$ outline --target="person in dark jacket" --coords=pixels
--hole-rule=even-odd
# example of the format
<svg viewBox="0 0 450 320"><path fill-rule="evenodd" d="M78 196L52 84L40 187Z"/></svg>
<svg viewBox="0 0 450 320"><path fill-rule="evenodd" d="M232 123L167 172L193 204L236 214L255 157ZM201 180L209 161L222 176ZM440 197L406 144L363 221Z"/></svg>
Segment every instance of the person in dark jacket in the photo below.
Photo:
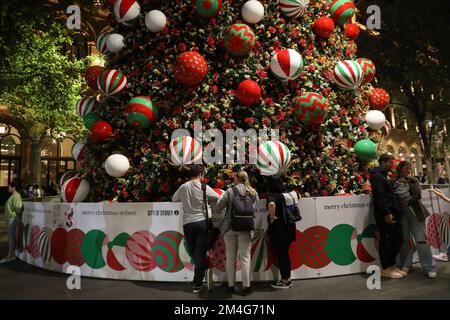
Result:
<svg viewBox="0 0 450 320"><path fill-rule="evenodd" d="M374 208L375 221L380 233L379 255L382 268L381 276L389 278L395 278L397 279L405 277L405 273L399 270L395 265L396 257L400 250L402 243L402 232L400 224L401 214L391 182L388 180L387 175L392 169L394 164L394 156L387 154L382 154L379 159L379 163L380 167L373 168L370 172L370 178Z"/></svg>
<svg viewBox="0 0 450 320"><path fill-rule="evenodd" d="M281 278L282 279L271 285L274 289L287 289L293 286L290 280L291 274L291 263L289 253L290 244L295 241L295 233L296 227L295 223L290 223L285 221L283 209L283 203L284 199L282 194L286 191L283 183L280 177L270 176L266 178L266 186L268 191L267 206L269 213L268 219L269 219L269 231L270 242L278 259Z"/></svg>

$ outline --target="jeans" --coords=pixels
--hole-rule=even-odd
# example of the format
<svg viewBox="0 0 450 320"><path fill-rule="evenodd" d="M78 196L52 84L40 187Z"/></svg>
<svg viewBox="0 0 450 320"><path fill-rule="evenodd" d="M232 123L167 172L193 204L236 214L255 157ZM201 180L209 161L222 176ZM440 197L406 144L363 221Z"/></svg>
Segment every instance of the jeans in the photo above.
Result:
<svg viewBox="0 0 450 320"><path fill-rule="evenodd" d="M224 235L224 239L226 251L226 268L228 283L228 287L234 287L235 283L235 279L236 267L235 262L239 251L239 259L241 266L242 286L247 288L250 287L251 253L251 249L252 241L251 231L243 231L237 232L230 230Z"/></svg>
<svg viewBox="0 0 450 320"><path fill-rule="evenodd" d="M193 282L194 286L199 287L202 285L203 280L205 276L206 265L207 243L207 229L205 221L200 221L187 224L183 226L184 233L189 251L190 255L194 261L194 277Z"/></svg>
<svg viewBox="0 0 450 320"><path fill-rule="evenodd" d="M402 245L402 232L400 222L396 222L392 224L388 224L384 221L380 219L376 219L377 226L380 232L380 238L379 253L381 265L384 270L395 265L397 255L399 252Z"/></svg>
<svg viewBox="0 0 450 320"><path fill-rule="evenodd" d="M420 222L408 208L403 214L401 222L403 241L400 253L400 260L403 267L411 268L412 262L413 254L417 247L420 263L423 269L427 272L436 272L436 264L432 254L431 249L427 242L427 238L425 230L425 221ZM416 248L412 243L411 236L413 236L416 244Z"/></svg>
<svg viewBox="0 0 450 320"><path fill-rule="evenodd" d="M9 249L8 256L15 256L15 244L16 240L15 233L17 226L19 222L19 218L16 216L17 217L11 219L7 219L7 227L8 233Z"/></svg>

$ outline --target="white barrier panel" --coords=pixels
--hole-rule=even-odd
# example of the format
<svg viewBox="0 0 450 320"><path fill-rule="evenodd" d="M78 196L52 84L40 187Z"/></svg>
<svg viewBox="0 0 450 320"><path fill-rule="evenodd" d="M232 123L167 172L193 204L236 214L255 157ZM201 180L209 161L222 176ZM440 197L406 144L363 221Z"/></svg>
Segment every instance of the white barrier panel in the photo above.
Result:
<svg viewBox="0 0 450 320"><path fill-rule="evenodd" d="M192 266L183 235L181 203L120 203L116 204L88 203L66 204L27 202L19 231L17 256L21 259L36 266L54 271L65 272L70 265L80 266L82 275L103 278L155 281L191 281L193 276ZM375 229L370 211L370 195L357 196L312 198L301 199L300 206L303 220L297 223L296 241L291 246L290 253L292 260L292 279L302 279L365 272L369 264L376 264ZM253 280L272 280L279 277L274 256L270 249L267 231L267 214L265 200L261 200L256 207L257 227L252 245L252 262ZM225 281L225 251L222 236L208 254L208 264L213 267L216 281ZM215 213L216 223L220 222L220 213ZM240 271L236 278L240 281Z"/></svg>

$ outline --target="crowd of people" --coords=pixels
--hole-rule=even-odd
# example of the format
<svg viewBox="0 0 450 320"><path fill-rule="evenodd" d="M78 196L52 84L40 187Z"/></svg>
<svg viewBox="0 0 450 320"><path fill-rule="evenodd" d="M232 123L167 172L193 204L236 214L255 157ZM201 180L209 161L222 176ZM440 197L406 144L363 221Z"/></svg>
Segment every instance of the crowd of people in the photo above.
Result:
<svg viewBox="0 0 450 320"><path fill-rule="evenodd" d="M234 186L229 188L220 196L209 186L203 183L205 168L201 165L192 165L189 170L189 180L178 188L171 201L183 203L183 229L189 251L194 264L193 293L199 293L204 289L203 282L205 278L208 289L213 287L212 271L206 264L207 251L212 247L219 233L223 235L225 245L227 282L230 293L236 292L236 258L240 261L243 295L251 294L251 247L255 224L254 208L259 198L257 191L252 187L248 174L244 171L239 171L235 177ZM413 260L413 253L417 249L420 263L429 278L437 278L436 264L427 240L425 229L425 220L429 214L421 201L421 189L419 180L411 175L412 165L408 161L399 162L394 179L388 179L388 173L392 171L395 157L384 153L379 159L379 166L371 170L371 181L375 221L380 234L379 256L382 269L381 276L396 279L404 278L410 272ZM292 287L289 248L295 240L296 220L292 221L287 204L287 198L292 198L292 205L298 208L299 194L277 176L267 176L265 180L267 193L268 231L270 242L277 259L280 272L280 279L270 285L276 289L288 289ZM9 184L8 190L11 194L5 205L5 215L7 223L9 244L8 255L0 263L7 262L15 259L15 229L24 210L22 197L41 199L45 193L38 185L22 189L19 183L14 181ZM213 227L212 214L208 210L209 203L215 210L224 211L219 231ZM439 189L430 189L445 201L450 201ZM395 264L399 255L400 265Z"/></svg>

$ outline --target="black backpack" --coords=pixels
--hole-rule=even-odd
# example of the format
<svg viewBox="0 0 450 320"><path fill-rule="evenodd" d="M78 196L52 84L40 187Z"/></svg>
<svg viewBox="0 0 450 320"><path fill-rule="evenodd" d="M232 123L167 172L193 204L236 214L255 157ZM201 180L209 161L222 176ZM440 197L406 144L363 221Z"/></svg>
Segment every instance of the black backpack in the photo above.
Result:
<svg viewBox="0 0 450 320"><path fill-rule="evenodd" d="M283 211L286 224L287 223L295 223L301 220L302 219L298 205L299 199L298 194L294 191L293 191L289 193L282 193L283 199Z"/></svg>
<svg viewBox="0 0 450 320"><path fill-rule="evenodd" d="M234 231L251 231L255 229L255 218L253 206L253 200L251 196L246 193L245 195L241 195L237 187L233 187L234 197L233 203L233 207L231 211L231 229Z"/></svg>

